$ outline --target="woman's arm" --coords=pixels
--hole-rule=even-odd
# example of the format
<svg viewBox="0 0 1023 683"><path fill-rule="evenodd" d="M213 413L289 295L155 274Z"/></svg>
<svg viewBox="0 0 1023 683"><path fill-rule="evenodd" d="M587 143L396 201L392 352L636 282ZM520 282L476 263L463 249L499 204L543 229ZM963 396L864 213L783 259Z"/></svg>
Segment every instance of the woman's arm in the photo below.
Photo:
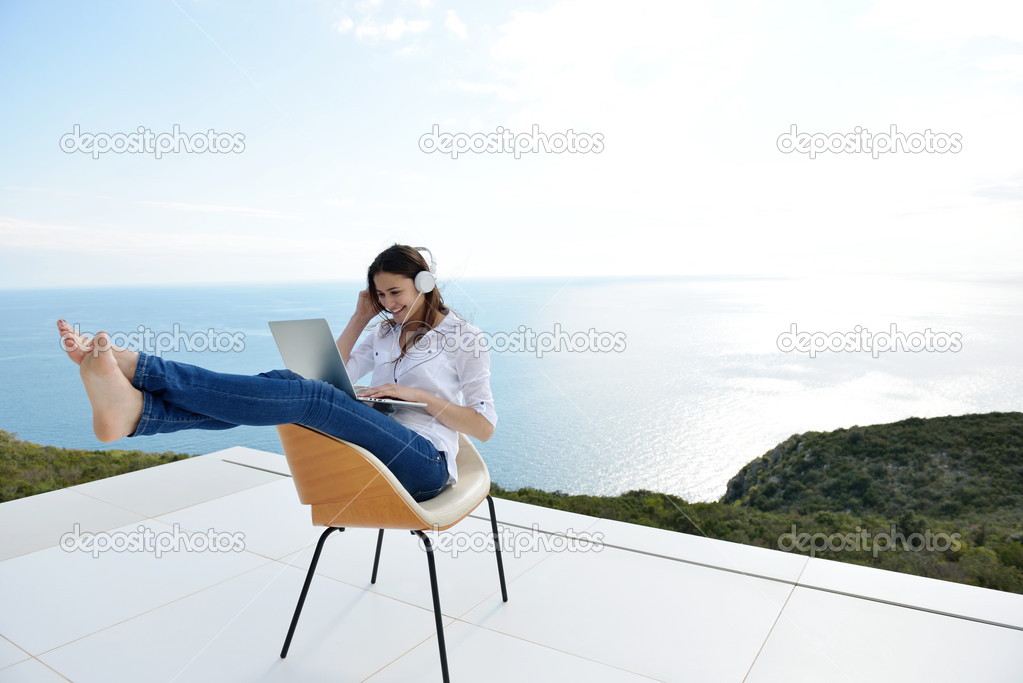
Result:
<svg viewBox="0 0 1023 683"><path fill-rule="evenodd" d="M372 320L375 314L369 298L369 293L368 289L360 292L357 307L345 329L336 341L337 346L344 363L348 363L352 350L367 326Z"/></svg>
<svg viewBox="0 0 1023 683"><path fill-rule="evenodd" d="M427 404L425 409L443 425L458 432L462 432L483 442L487 441L494 434L494 426L481 414L472 408L458 405L424 391L422 391L422 395L417 400Z"/></svg>
<svg viewBox="0 0 1023 683"><path fill-rule="evenodd" d="M389 383L361 391L360 396L383 398L389 398L426 403L425 410L439 422L450 429L466 434L484 442L492 436L495 427L484 416L472 408L458 405L418 388Z"/></svg>

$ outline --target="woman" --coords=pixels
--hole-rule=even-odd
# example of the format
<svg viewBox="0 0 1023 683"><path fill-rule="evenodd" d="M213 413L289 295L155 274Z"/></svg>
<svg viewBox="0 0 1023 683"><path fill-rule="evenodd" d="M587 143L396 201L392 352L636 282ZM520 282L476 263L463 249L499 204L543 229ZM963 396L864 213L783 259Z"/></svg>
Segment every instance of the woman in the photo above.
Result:
<svg viewBox="0 0 1023 683"><path fill-rule="evenodd" d="M100 441L190 429L225 429L240 425L301 424L362 446L382 460L417 501L429 500L456 480L457 432L485 441L491 438L497 419L490 387L490 362L478 329L454 315L433 285L432 271L418 250L404 245L395 245L378 255L367 271L368 288L360 294L355 312L336 343L351 377L357 379L372 370L372 388L360 392L365 397L387 397L426 403L426 408L398 407L389 417L322 381L305 379L287 370L274 370L254 376L220 373L113 346L104 330L91 339L80 335L62 318L57 324L66 352L78 365L92 407L94 432ZM391 314L357 343L358 337L377 314Z"/></svg>

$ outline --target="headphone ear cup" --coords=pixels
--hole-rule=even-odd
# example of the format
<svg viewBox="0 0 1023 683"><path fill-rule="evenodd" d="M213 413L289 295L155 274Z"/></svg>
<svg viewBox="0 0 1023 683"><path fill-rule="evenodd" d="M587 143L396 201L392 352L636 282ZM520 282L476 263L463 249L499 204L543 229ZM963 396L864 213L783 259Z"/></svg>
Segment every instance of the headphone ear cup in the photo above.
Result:
<svg viewBox="0 0 1023 683"><path fill-rule="evenodd" d="M433 291L436 285L436 279L432 272L426 271L420 271L416 276L414 280L415 288L421 293L425 294Z"/></svg>

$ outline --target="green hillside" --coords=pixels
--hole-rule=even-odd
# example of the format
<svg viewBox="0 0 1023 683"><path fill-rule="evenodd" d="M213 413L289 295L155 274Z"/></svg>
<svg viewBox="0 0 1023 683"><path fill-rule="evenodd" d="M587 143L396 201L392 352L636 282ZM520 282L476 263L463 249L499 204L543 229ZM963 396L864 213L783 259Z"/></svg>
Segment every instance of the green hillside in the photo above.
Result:
<svg viewBox="0 0 1023 683"><path fill-rule="evenodd" d="M0 429L0 503L11 500L129 472L186 458L188 455L168 452L159 454L147 453L136 450L104 450L94 451L46 446L16 439L14 434Z"/></svg>
<svg viewBox="0 0 1023 683"><path fill-rule="evenodd" d="M1023 516L1023 413L991 413L927 419L913 418L889 424L794 435L748 465L730 480L723 501L766 511L794 512L801 514L823 510L856 514L878 514L895 516L911 510L918 514L946 518L971 517L982 513L1015 511Z"/></svg>

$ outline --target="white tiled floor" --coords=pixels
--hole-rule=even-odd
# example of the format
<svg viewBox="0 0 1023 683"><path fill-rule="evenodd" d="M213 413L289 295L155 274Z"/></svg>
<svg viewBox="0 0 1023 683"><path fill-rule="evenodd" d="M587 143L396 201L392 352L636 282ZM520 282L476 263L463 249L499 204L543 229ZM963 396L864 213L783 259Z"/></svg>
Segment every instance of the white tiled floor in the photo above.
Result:
<svg viewBox="0 0 1023 683"><path fill-rule="evenodd" d="M270 559L278 559L296 552L315 543L323 529L312 526L309 508L300 503L291 479L278 477L276 481L168 513L156 519L169 525L179 524L181 528L202 532L212 529L219 532L243 534L246 551L259 554Z"/></svg>
<svg viewBox="0 0 1023 683"><path fill-rule="evenodd" d="M0 681L303 681L407 681L441 679L426 558L416 537L402 531L386 531L377 584L369 584L377 531L352 528L329 536L287 660L278 657L320 529L311 525L308 509L299 503L281 455L237 448L0 506ZM433 535L452 681L683 681L960 680L1017 681L1023 679L1023 596L940 582L496 500L510 602L502 602L486 504L451 530ZM161 554L72 551L57 545L76 523L93 532L233 535L241 544L220 552L179 549Z"/></svg>
<svg viewBox="0 0 1023 683"><path fill-rule="evenodd" d="M244 465L250 467L284 475L290 476L290 471L285 457L280 454L257 450L245 447L234 447L208 454L212 458L217 458L225 462Z"/></svg>
<svg viewBox="0 0 1023 683"><path fill-rule="evenodd" d="M881 601L916 607L941 613L950 613L1000 625L1008 625L1023 629L1023 595L989 590L951 582L923 579L908 575L811 557L800 581L800 585L869 597ZM1023 667L1021 667L1021 680L1023 680Z"/></svg>
<svg viewBox="0 0 1023 683"><path fill-rule="evenodd" d="M762 548L715 540L702 536L677 533L665 530L628 524L613 520L600 520L586 530L589 534L599 538L604 544L627 547L632 550L649 553L765 578L772 578L794 583L798 580L809 558L794 554L778 552Z"/></svg>
<svg viewBox="0 0 1023 683"><path fill-rule="evenodd" d="M250 553L218 552L167 552L158 558L151 554L132 552L104 552L95 556L85 551L69 552L56 546L0 563L0 634L35 656L49 650L242 573L266 562L265 558ZM148 519L143 526L155 533L171 532L173 527ZM136 532L139 525L133 524L113 531Z"/></svg>
<svg viewBox="0 0 1023 683"><path fill-rule="evenodd" d="M222 460L213 455L205 455L133 472L72 487L72 490L150 517L159 515L242 490L280 479L281 475L249 467L243 467Z"/></svg>
<svg viewBox="0 0 1023 683"><path fill-rule="evenodd" d="M30 658L31 655L16 646L5 638L0 638L0 670L1 670L23 660Z"/></svg>
<svg viewBox="0 0 1023 683"><path fill-rule="evenodd" d="M449 655L449 674L452 681L486 681L490 683L522 683L526 681L584 681L588 683L638 683L655 680L641 675L612 667L546 646L462 622L457 622L445 630L446 645ZM411 652L390 664L377 674L368 679L371 683L402 682L440 679L436 637L431 637Z"/></svg>
<svg viewBox="0 0 1023 683"><path fill-rule="evenodd" d="M741 681L780 611L793 586L606 547L598 552L560 552L512 584L507 605L484 604L463 616L463 620L610 665L663 680L675 678L697 681Z"/></svg>
<svg viewBox="0 0 1023 683"><path fill-rule="evenodd" d="M0 670L0 683L40 683L63 682L68 680L36 659L29 659L13 666Z"/></svg>
<svg viewBox="0 0 1023 683"><path fill-rule="evenodd" d="M801 587L797 587L759 657L748 679L752 683L774 682L785 683L832 681L973 681L1017 683L1023 678L1023 632L886 604Z"/></svg>
<svg viewBox="0 0 1023 683"><path fill-rule="evenodd" d="M319 576L312 586L287 659L278 657L305 574L301 570L278 563L268 563L257 569L40 656L41 660L75 681L104 683L161 680L194 681L290 681L313 680L360 681L435 633L433 613Z"/></svg>
<svg viewBox="0 0 1023 683"><path fill-rule="evenodd" d="M73 524L77 523L81 532L96 532L111 529L128 523L145 519L143 515L82 494L72 489L63 489L12 501L0 505L0 561L46 548L57 544L63 535L73 530ZM73 519L72 527L67 523Z"/></svg>

